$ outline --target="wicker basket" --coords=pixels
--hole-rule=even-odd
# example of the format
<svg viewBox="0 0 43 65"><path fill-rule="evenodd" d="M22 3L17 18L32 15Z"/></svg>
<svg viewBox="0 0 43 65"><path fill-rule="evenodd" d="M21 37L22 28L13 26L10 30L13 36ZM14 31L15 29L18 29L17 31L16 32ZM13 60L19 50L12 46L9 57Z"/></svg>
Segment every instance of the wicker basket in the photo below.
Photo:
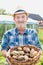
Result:
<svg viewBox="0 0 43 65"><path fill-rule="evenodd" d="M40 55L39 47L38 49L36 46L29 45L26 47L32 48L38 52L38 53L34 58L28 59L30 60L23 62L25 61L18 61L11 57L12 58L8 58L11 64L9 65L34 65L39 61L41 53ZM11 51L14 50L15 46L12 50L11 48ZM23 47L25 46L20 46Z"/></svg>

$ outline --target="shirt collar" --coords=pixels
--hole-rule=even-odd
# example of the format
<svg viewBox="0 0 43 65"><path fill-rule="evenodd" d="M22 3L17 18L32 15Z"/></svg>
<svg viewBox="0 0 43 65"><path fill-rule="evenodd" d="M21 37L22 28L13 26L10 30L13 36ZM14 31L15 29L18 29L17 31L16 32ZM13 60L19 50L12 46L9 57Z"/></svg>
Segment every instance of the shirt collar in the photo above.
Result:
<svg viewBox="0 0 43 65"><path fill-rule="evenodd" d="M17 28L15 29L15 33L16 35L20 34ZM24 34L28 35L26 34L28 34L28 29L25 29Z"/></svg>

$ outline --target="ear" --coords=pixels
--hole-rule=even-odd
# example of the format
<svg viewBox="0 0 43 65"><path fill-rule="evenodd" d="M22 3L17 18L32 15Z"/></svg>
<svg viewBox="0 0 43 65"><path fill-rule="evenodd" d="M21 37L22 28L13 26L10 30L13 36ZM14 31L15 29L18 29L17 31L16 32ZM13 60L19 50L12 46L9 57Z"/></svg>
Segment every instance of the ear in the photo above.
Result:
<svg viewBox="0 0 43 65"><path fill-rule="evenodd" d="M28 17L27 15L27 19L28 21Z"/></svg>

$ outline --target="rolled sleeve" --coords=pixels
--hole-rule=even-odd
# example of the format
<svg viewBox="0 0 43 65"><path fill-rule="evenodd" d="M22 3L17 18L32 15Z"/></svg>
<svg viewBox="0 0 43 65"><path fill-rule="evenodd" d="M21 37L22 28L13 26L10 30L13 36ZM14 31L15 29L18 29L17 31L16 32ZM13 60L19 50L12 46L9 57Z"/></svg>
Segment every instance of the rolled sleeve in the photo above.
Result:
<svg viewBox="0 0 43 65"><path fill-rule="evenodd" d="M8 45L8 36L5 34L4 34L2 39L1 50L6 50Z"/></svg>
<svg viewBox="0 0 43 65"><path fill-rule="evenodd" d="M35 31L34 35L36 46L41 50L42 50L39 38L38 37L38 33L36 32Z"/></svg>

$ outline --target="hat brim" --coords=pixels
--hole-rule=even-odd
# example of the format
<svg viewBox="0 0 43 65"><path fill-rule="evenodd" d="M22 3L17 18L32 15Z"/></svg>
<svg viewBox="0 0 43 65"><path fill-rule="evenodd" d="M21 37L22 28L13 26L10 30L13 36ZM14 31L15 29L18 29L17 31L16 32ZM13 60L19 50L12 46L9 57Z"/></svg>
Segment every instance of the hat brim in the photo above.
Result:
<svg viewBox="0 0 43 65"><path fill-rule="evenodd" d="M14 16L18 14L22 14L25 13L28 17L29 13L25 12L16 12L16 14L15 12L13 16L16 17Z"/></svg>

